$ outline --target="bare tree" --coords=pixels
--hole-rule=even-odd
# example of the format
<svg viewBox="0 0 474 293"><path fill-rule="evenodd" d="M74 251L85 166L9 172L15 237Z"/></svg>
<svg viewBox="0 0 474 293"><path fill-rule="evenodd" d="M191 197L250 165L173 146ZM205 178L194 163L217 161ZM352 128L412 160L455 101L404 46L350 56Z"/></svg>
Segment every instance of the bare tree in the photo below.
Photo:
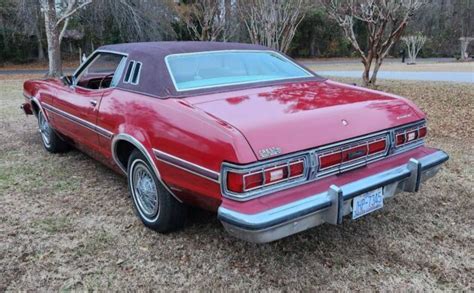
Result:
<svg viewBox="0 0 474 293"><path fill-rule="evenodd" d="M43 41L43 37L44 21L41 14L40 3L37 1L23 0L17 0L15 8L16 8L15 23L17 29L22 33L28 36L35 36L37 41L37 55L39 60L45 60Z"/></svg>
<svg viewBox="0 0 474 293"><path fill-rule="evenodd" d="M306 1L302 0L240 0L238 9L240 17L246 26L251 42L255 44L261 44L283 52L287 52L293 39L297 28L303 19L308 7Z"/></svg>
<svg viewBox="0 0 474 293"><path fill-rule="evenodd" d="M364 71L362 77L365 86L375 85L377 78L377 74L385 58L392 47L400 38L410 18L422 5L425 0L322 0L331 18L333 18L343 30L344 34L361 57L364 67ZM363 24L367 32L367 48L363 50L355 33L354 27L357 22ZM371 77L370 73L373 62L374 67Z"/></svg>
<svg viewBox="0 0 474 293"><path fill-rule="evenodd" d="M420 33L419 33L415 35L406 36L401 38L407 47L408 54L409 60L407 64L415 64L416 62L416 58L419 52L425 43L427 39L427 38Z"/></svg>
<svg viewBox="0 0 474 293"><path fill-rule="evenodd" d="M46 33L48 45L48 51L49 67L48 76L58 77L62 75L62 67L61 52L60 48L62 39L70 21L71 17L81 9L92 2L92 0L40 0L41 8L44 14Z"/></svg>
<svg viewBox="0 0 474 293"><path fill-rule="evenodd" d="M223 35L226 28L226 8L229 8L220 0L197 0L190 4L181 4L176 7L179 15L186 25L187 29L195 39L202 41L215 41Z"/></svg>
<svg viewBox="0 0 474 293"><path fill-rule="evenodd" d="M0 39L2 40L1 45L2 49L5 51L10 51L10 44L7 31L8 27L11 26L10 22L12 12L14 9L14 5L13 1L9 0L0 0ZM0 60L0 66L3 62L2 57Z"/></svg>
<svg viewBox="0 0 474 293"><path fill-rule="evenodd" d="M474 37L462 37L458 39L461 41L461 60L466 61L468 58L467 48L468 48L470 42L473 41L474 41Z"/></svg>
<svg viewBox="0 0 474 293"><path fill-rule="evenodd" d="M172 24L176 19L175 3L171 0L96 0L85 9L82 10L77 18L80 23L88 42L98 45L111 41L117 42L153 41L167 39L175 39L176 37ZM90 44L91 50L96 45Z"/></svg>
<svg viewBox="0 0 474 293"><path fill-rule="evenodd" d="M424 46L429 45L429 51L441 55L451 56L455 55L459 55L460 46L459 41L459 37L473 37L474 27L474 0L429 0L427 5L423 5L410 22L409 29L415 32L420 30L429 38L430 42Z"/></svg>

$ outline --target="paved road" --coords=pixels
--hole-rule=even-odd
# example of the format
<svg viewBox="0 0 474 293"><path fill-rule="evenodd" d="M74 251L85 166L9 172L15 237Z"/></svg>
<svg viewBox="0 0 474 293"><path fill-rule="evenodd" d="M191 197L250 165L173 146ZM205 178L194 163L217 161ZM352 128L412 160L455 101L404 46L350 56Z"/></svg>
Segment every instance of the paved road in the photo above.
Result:
<svg viewBox="0 0 474 293"><path fill-rule="evenodd" d="M467 83L474 83L474 72L423 72L389 71L380 71L376 77L381 79L402 80L427 81L442 81L446 82ZM362 75L362 71L316 71L319 75L327 77L339 77L360 78Z"/></svg>
<svg viewBox="0 0 474 293"><path fill-rule="evenodd" d="M361 64L361 60L358 58L334 58L322 59L324 58L318 59L308 59L298 58L297 60L303 64L307 66L320 65L326 65L349 64ZM416 62L420 64L427 63L439 63L454 62L457 60L454 58L417 58ZM401 63L401 58L388 58L384 60L384 64L397 63Z"/></svg>
<svg viewBox="0 0 474 293"><path fill-rule="evenodd" d="M416 72L394 71L380 71L378 74L378 78L382 79L403 80L428 81L436 81L470 83L474 83L474 72ZM362 74L362 71L315 71L320 75L328 77L339 77L360 78ZM0 75L23 74L46 74L47 70L37 69L26 69L24 70L0 70ZM303 61L304 65L311 65L333 63L346 63L349 61L353 63L361 61L351 59L344 60L312 61L307 62ZM432 61L445 62L452 61L452 58L430 58L423 61L427 61L434 62ZM72 73L75 69L65 69L64 73Z"/></svg>

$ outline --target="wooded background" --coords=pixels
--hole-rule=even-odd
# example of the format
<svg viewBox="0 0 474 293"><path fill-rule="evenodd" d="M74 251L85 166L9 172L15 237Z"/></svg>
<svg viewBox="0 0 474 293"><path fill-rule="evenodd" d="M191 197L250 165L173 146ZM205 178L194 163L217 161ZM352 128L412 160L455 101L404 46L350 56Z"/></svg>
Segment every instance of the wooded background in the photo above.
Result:
<svg viewBox="0 0 474 293"><path fill-rule="evenodd" d="M80 52L88 54L103 44L143 41L182 40L212 40L221 41L252 42L256 36L250 33L254 28L250 17L261 18L269 16L282 18L281 22L288 21L299 23L294 32L281 24L281 31L273 34L295 34L290 44L278 44L272 47L277 47L295 57L332 57L357 56L340 27L328 14L323 5L318 1L289 0L285 1L272 1L280 4L269 7L262 6L260 10L249 8L264 3L257 0L206 0L202 1L142 0L94 0L71 17L61 44L61 50L65 58L78 58ZM460 37L473 35L474 23L474 0L429 0L416 12L403 34L421 33L428 38L420 53L421 57L455 57L460 55ZM21 63L44 59L48 56L44 17L39 0L0 0L0 63ZM405 46L400 40L391 48L390 55L398 57L400 50ZM358 38L363 38L367 27L356 22L355 29ZM281 14L289 9L284 5L289 5L293 11L298 4L298 15ZM271 34L264 40L259 40L264 43L274 42ZM366 46L364 42L360 42L362 49Z"/></svg>

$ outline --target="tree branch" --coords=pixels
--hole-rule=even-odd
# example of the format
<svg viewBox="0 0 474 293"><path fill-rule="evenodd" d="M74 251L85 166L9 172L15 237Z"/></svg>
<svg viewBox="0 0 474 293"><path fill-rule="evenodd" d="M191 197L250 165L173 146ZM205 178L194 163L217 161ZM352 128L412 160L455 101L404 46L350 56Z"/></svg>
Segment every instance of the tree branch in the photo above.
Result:
<svg viewBox="0 0 474 293"><path fill-rule="evenodd" d="M73 5L68 5L68 9L66 10L65 14L60 17L57 21L55 25L57 27L64 21L70 17L79 10L87 5L91 4L92 2L92 0L88 0L86 1L74 8L75 3L76 5L76 0L73 1L68 3Z"/></svg>
<svg viewBox="0 0 474 293"><path fill-rule="evenodd" d="M63 38L68 25L70 20L70 18L67 18L64 22L64 24L60 32L59 37L59 43L61 44Z"/></svg>

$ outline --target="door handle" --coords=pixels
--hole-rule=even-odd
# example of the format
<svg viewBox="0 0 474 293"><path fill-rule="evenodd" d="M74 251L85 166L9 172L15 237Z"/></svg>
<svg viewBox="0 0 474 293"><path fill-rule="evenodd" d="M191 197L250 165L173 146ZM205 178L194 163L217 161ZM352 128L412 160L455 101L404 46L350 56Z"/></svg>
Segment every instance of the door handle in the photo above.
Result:
<svg viewBox="0 0 474 293"><path fill-rule="evenodd" d="M95 107L97 105L97 101L95 100L91 100L89 101L91 105Z"/></svg>

